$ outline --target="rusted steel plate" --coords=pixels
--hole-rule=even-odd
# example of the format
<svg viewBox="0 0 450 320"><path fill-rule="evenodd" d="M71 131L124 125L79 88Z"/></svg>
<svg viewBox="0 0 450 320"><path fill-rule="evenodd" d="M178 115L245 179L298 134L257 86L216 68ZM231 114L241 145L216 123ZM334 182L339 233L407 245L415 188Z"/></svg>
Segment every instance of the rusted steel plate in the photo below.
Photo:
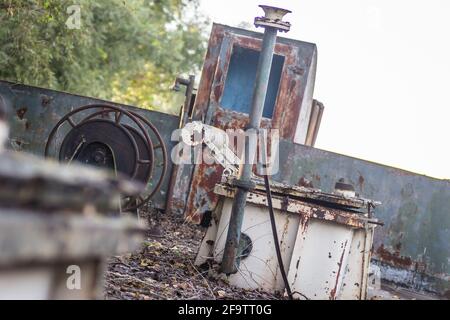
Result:
<svg viewBox="0 0 450 320"><path fill-rule="evenodd" d="M342 178L351 183L362 197L379 200L383 204L375 210L375 216L386 225L376 229L374 239L374 256L379 262L399 270L411 270L416 278L426 276L428 280L417 284L418 289L436 291L442 294L450 289L448 278L450 270L450 181L436 179L391 167L297 144L284 140L280 140L280 173L273 179L287 184L298 185L305 181L325 192L332 192L337 181ZM399 273L396 282L411 283L410 279L411 273Z"/></svg>

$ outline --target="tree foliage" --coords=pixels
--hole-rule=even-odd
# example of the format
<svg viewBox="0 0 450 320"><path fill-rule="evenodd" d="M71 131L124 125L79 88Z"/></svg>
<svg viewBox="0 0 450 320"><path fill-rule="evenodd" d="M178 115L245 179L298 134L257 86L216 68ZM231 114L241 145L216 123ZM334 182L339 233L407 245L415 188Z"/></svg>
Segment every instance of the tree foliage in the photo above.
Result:
<svg viewBox="0 0 450 320"><path fill-rule="evenodd" d="M0 0L0 78L45 87L137 105L143 107L175 112L170 103L174 94L170 94L169 88L176 75L199 71L205 48L205 39L206 19L197 13L198 0L45 0ZM72 15L68 8L75 4L80 5L80 29L71 29L65 24Z"/></svg>

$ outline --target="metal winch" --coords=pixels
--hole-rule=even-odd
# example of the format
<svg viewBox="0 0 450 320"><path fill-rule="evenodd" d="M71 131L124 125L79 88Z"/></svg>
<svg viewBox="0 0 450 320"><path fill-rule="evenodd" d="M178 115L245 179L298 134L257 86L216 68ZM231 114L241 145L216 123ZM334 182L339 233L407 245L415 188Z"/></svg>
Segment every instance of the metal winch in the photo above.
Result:
<svg viewBox="0 0 450 320"><path fill-rule="evenodd" d="M155 126L142 116L135 112L126 110L120 107L104 104L92 104L77 108L61 118L50 133L45 148L45 156L53 156L63 162L70 163L74 161L89 165L106 169L122 174L145 185L145 189L136 197L124 195L122 210L127 211L135 210L147 202L160 188L167 170L167 154L164 142ZM156 165L161 169L155 170Z"/></svg>

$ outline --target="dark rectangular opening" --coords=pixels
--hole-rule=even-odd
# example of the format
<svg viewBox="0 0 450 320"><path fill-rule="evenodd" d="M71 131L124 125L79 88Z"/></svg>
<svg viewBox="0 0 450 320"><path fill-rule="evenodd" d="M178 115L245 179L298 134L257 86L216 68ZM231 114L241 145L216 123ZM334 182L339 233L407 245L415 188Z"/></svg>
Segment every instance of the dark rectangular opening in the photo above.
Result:
<svg viewBox="0 0 450 320"><path fill-rule="evenodd" d="M220 103L223 108L229 109L240 112L249 114L251 106L252 98L256 76L257 66L260 52L255 50L245 48L235 45L231 56L223 94ZM263 117L268 118L272 118L279 87L283 67L285 58L282 56L274 54L269 80L269 83L263 113Z"/></svg>

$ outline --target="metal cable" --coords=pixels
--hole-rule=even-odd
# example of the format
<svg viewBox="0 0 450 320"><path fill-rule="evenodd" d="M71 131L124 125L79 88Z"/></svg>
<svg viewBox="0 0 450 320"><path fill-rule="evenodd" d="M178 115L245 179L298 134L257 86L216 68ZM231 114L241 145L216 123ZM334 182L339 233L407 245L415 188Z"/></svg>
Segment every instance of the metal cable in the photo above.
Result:
<svg viewBox="0 0 450 320"><path fill-rule="evenodd" d="M287 277L282 258L280 246L279 242L276 228L275 217L273 209L271 192L270 188L269 179L267 174L265 174L264 177L266 191L269 209L272 230L274 241L277 257L278 262L280 269L281 274L284 282L289 299L293 301L293 296Z"/></svg>

